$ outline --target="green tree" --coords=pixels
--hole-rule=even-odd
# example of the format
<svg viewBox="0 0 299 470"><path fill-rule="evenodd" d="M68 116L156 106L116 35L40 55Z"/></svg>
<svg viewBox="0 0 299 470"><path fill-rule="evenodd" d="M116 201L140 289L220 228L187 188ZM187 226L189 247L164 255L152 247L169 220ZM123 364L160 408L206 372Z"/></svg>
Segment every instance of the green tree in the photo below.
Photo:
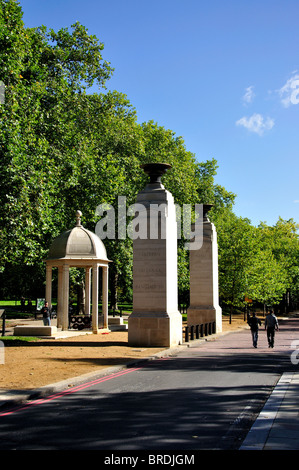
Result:
<svg viewBox="0 0 299 470"><path fill-rule="evenodd" d="M43 260L54 237L74 224L74 210L79 209L83 212L83 225L93 231L98 220L95 207L106 202L116 207L118 195L126 196L127 206L135 202L137 193L145 186L147 178L140 168L140 164L151 161L167 161L173 168L164 178L165 185L173 194L175 201L178 205L212 202L216 210L232 205L234 195L214 183L216 160L199 164L194 155L186 149L184 141L173 132L153 122L138 124L136 111L124 94L105 91L105 84L112 74L111 65L102 58L104 45L94 36L89 35L85 27L76 22L70 29L63 28L56 32L45 27L25 28L22 19L22 11L19 3L13 0L0 0L0 51L1 79L5 85L5 104L0 106L0 178L0 224L0 269L2 280L8 280L11 286L19 268L23 271L25 279L18 284L18 291L29 288L25 282L26 272L33 271L36 284L44 279ZM132 242L127 240L104 240L109 258L114 261L110 270L113 289L129 293L132 279ZM188 276L188 255L183 251L183 241L179 242L179 282L181 291L186 291ZM92 85L98 85L98 93L87 94Z"/></svg>
<svg viewBox="0 0 299 470"><path fill-rule="evenodd" d="M219 248L219 287L221 301L226 305L230 306L230 316L234 307L241 307L246 305L246 298L250 299L257 303L262 303L264 307L278 305L282 300L287 292L292 291L296 297L298 290L298 248L298 227L293 220L287 221L279 220L276 225L272 227L262 224L258 227L252 226L249 220L237 216L227 207L217 213L214 219L217 228Z"/></svg>
<svg viewBox="0 0 299 470"><path fill-rule="evenodd" d="M0 220L2 229L1 233L0 246L2 256L1 263L23 260L28 264L36 262L44 252L45 246L61 226L66 215L61 192L74 183L73 175L78 165L77 146L78 142L73 119L69 119L69 111L77 105L84 90L84 80L89 86L95 81L102 87L111 72L109 65L100 58L103 47L96 38L88 35L84 27L76 23L70 33L65 28L56 34L52 31L48 33L45 27L30 29L23 26L21 9L18 3L12 0L0 0L0 60L3 73L2 80L5 85L5 104L1 106L0 117L1 164L0 168L1 184L1 197Z"/></svg>
<svg viewBox="0 0 299 470"><path fill-rule="evenodd" d="M229 306L230 310L230 322L232 317L233 309L237 307L243 307L246 294L249 288L248 271L251 265L254 254L256 241L255 230L248 219L236 216L230 209L224 209L217 214L214 221L216 226L218 239L219 284L219 296L222 304Z"/></svg>
<svg viewBox="0 0 299 470"><path fill-rule="evenodd" d="M197 163L196 175L197 189L198 196L201 203L214 204L210 214L211 219L213 219L213 214L223 210L225 208L232 210L235 200L236 196L233 192L228 191L222 186L215 183L215 177L217 173L217 167L218 169L217 161L213 158L205 162L201 162Z"/></svg>
<svg viewBox="0 0 299 470"><path fill-rule="evenodd" d="M286 291L288 278L286 269L275 258L272 251L268 248L255 250L255 251L246 275L247 279L247 285L246 294L253 300L262 303L265 311L267 305L272 306L278 303L281 299Z"/></svg>
<svg viewBox="0 0 299 470"><path fill-rule="evenodd" d="M290 294L294 302L298 300L299 284L299 241L298 226L293 219L287 220L280 218L275 225L271 227L263 223L260 224L258 228L259 236L264 250L270 250L272 254L272 259L275 263L277 267L276 279L277 283L277 294L275 300L276 301L268 302L276 304L285 298ZM291 304L287 307L291 308Z"/></svg>
<svg viewBox="0 0 299 470"><path fill-rule="evenodd" d="M1 179L0 196L1 203L0 210L1 233L0 238L0 271L14 271L13 265L35 266L35 273L43 268L41 262L52 239L67 224L68 211L61 196L61 190L63 186L71 185L76 154L72 145L74 138L74 126L72 121L68 119L68 111L74 107L82 94L78 90L81 82L85 80L89 86L94 79L102 86L111 72L109 65L101 60L100 52L103 47L96 38L88 36L85 28L78 24L74 25L71 33L65 30L60 33L47 32L45 27L31 29L23 27L21 6L14 0L0 0L0 55L1 79L5 86L5 102L0 107L0 175ZM84 57L90 57L83 65Z"/></svg>

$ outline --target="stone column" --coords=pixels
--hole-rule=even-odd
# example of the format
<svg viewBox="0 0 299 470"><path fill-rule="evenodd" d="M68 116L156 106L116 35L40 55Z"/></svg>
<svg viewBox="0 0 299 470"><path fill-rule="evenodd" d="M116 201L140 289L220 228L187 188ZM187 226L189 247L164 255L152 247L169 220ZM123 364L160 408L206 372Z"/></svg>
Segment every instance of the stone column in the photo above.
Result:
<svg viewBox="0 0 299 470"><path fill-rule="evenodd" d="M62 328L63 308L63 266L58 266L58 282L57 301L57 328Z"/></svg>
<svg viewBox="0 0 299 470"><path fill-rule="evenodd" d="M212 205L203 205L203 242L201 248L197 250L190 250L190 306L187 313L187 322L189 326L206 323L216 322L216 332L222 332L222 311L219 305L218 267L218 254L217 235L215 227L210 221L207 215Z"/></svg>
<svg viewBox="0 0 299 470"><path fill-rule="evenodd" d="M161 177L171 165L159 164L143 164L143 169L150 177L150 181L146 188L138 194L136 208L139 212L138 219L139 226L143 226L143 232L140 237L133 240L133 311L128 320L128 341L130 345L167 347L182 343L182 317L178 310L177 267L177 229L175 205L171 193L166 190L161 182Z"/></svg>
<svg viewBox="0 0 299 470"><path fill-rule="evenodd" d="M108 266L103 266L102 271L102 312L104 320L103 328L108 328Z"/></svg>
<svg viewBox="0 0 299 470"><path fill-rule="evenodd" d="M90 305L91 295L90 297L91 291L91 287L90 278L91 268L89 267L85 269L85 315L90 315Z"/></svg>
<svg viewBox="0 0 299 470"><path fill-rule="evenodd" d="M46 267L46 286L45 299L48 303L49 310L50 308L51 310L52 302L52 265L47 264Z"/></svg>
<svg viewBox="0 0 299 470"><path fill-rule="evenodd" d="M67 265L63 265L62 272L62 322L61 324L62 330L67 330L69 325L69 266Z"/></svg>
<svg viewBox="0 0 299 470"><path fill-rule="evenodd" d="M98 334L98 265L99 264L95 263L92 268L92 330L94 334Z"/></svg>

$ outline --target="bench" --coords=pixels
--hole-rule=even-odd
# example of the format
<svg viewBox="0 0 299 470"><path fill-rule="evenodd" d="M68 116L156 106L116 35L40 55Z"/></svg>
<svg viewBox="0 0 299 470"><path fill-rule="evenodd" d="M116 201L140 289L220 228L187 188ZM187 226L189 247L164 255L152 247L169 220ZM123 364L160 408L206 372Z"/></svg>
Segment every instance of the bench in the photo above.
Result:
<svg viewBox="0 0 299 470"><path fill-rule="evenodd" d="M57 332L57 327L55 326L18 326L14 327L14 336L52 336L56 334Z"/></svg>

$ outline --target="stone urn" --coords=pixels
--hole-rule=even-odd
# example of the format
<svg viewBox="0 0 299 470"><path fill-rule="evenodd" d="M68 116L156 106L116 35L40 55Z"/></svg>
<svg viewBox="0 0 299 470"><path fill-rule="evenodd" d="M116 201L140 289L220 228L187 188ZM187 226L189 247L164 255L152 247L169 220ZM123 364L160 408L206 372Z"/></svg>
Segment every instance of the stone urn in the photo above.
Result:
<svg viewBox="0 0 299 470"><path fill-rule="evenodd" d="M150 178L150 180L149 184L161 183L161 177L165 174L167 170L171 168L171 165L166 163L149 163L141 165L141 167L144 171Z"/></svg>

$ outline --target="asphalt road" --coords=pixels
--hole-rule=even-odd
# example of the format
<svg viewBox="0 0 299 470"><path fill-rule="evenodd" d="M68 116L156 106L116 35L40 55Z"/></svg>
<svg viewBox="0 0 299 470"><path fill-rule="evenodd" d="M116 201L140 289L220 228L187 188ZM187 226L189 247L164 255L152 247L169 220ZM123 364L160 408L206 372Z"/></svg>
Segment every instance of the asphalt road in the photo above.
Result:
<svg viewBox="0 0 299 470"><path fill-rule="evenodd" d="M283 372L294 370L295 366L291 364L292 341L299 338L299 319L295 318L280 322L280 330L276 335L275 347L269 350L264 330L260 331L258 349L252 347L250 331L245 330L220 336L216 341L194 342L190 348L185 348L171 356L141 363L113 374L101 377L48 397L30 402L11 410L0 410L0 450L100 450L121 452L130 451L163 451L234 450L239 448L254 420Z"/></svg>

